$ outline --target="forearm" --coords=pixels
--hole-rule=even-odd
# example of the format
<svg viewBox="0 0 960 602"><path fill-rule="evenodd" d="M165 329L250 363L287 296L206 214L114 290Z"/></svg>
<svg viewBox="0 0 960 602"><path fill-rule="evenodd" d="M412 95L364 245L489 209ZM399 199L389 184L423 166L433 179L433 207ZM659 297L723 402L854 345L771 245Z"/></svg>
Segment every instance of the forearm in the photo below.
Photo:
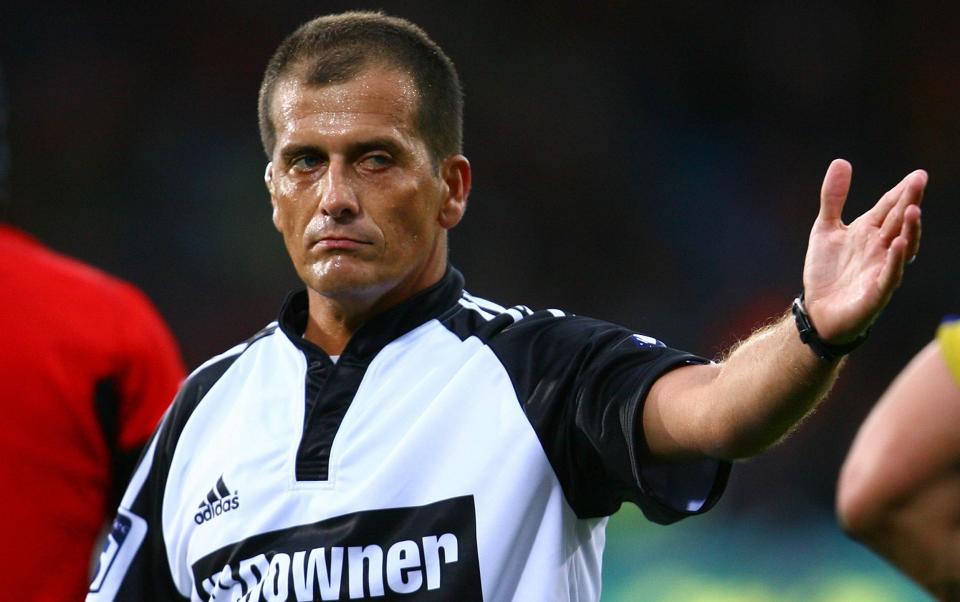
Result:
<svg viewBox="0 0 960 602"><path fill-rule="evenodd" d="M758 331L730 351L722 362L711 391L716 400L707 406L708 420L722 426L719 455L728 459L747 457L761 452L784 437L823 399L836 379L842 360L829 362L820 359L800 340L793 316L788 314L772 325Z"/></svg>
<svg viewBox="0 0 960 602"><path fill-rule="evenodd" d="M665 375L652 387L644 413L644 428L652 454L664 457L677 457L694 454L732 460L755 455L781 439L822 399L834 381L841 362L827 362L817 357L800 339L792 315L786 315L776 323L760 330L732 349L724 360L713 365L683 367Z"/></svg>
<svg viewBox="0 0 960 602"><path fill-rule="evenodd" d="M821 360L802 341L789 314L772 326L755 333L717 365L680 367L660 377L647 394L642 415L643 442L652 456L663 460L702 455L732 460L757 454L776 442L816 406L833 383L842 362ZM828 169L821 190L820 209L810 234L803 275L807 314L821 341L834 349L852 344L877 317L901 281L906 260L917 253L920 237L920 204L927 181L926 173L917 169L882 196L872 208L848 225L841 218L853 175L849 162L834 160Z"/></svg>

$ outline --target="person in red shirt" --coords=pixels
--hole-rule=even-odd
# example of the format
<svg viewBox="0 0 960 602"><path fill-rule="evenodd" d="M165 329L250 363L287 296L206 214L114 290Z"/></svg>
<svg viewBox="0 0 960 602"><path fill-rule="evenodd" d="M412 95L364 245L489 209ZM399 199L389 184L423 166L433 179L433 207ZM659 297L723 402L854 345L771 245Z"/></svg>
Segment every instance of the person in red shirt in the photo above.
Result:
<svg viewBox="0 0 960 602"><path fill-rule="evenodd" d="M20 230L0 220L0 400L3 416L0 426L0 530L5 540L0 549L0 566L15 579L8 584L5 595L18 600L61 601L82 599L87 589L94 544L113 512L139 454L177 390L185 372L175 340L153 306L138 289L83 263L54 252ZM9 165L3 84L0 77L0 201L7 202Z"/></svg>

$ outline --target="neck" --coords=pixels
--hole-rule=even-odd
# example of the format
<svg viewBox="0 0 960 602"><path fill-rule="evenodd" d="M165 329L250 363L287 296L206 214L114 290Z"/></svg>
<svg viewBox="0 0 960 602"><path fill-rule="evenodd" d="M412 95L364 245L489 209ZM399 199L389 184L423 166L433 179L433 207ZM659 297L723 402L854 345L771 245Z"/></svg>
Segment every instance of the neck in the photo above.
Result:
<svg viewBox="0 0 960 602"><path fill-rule="evenodd" d="M308 288L309 313L304 338L318 346L330 355L340 355L356 331L372 318L386 308L378 309L379 303L360 298L340 295L334 296L324 295Z"/></svg>
<svg viewBox="0 0 960 602"><path fill-rule="evenodd" d="M309 308L309 313L304 338L323 349L328 355L341 355L352 337L369 320L439 282L445 273L446 261L432 264L417 274L381 290L354 292L333 295L320 293L310 288L307 289Z"/></svg>

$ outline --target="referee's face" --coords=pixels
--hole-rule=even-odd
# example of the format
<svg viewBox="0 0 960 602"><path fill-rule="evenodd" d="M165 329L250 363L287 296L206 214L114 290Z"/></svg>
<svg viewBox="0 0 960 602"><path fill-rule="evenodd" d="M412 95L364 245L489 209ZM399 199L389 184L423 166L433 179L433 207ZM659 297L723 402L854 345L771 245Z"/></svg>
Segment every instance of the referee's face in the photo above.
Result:
<svg viewBox="0 0 960 602"><path fill-rule="evenodd" d="M274 224L282 235L295 269L312 293L362 311L379 311L433 284L442 277L446 264L446 230L456 225L463 214L470 181L469 164L463 156L448 157L438 166L433 165L426 145L416 130L414 116L419 94L410 77L399 70L372 66L350 81L323 86L302 85L295 73L278 82L271 105L271 116L278 136L266 178L271 195Z"/></svg>

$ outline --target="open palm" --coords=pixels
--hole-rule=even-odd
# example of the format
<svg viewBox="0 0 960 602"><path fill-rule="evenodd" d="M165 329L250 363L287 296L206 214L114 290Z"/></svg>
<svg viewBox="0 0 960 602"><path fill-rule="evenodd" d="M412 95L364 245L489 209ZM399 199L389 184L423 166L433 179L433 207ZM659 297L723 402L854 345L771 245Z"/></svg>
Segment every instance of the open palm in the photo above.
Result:
<svg viewBox="0 0 960 602"><path fill-rule="evenodd" d="M821 192L820 211L810 234L803 275L806 309L821 338L829 343L840 344L853 340L875 320L901 281L905 264L918 252L920 237L920 204L927 181L927 174L922 170L914 171L881 197L873 207L848 225L843 223L841 217L852 179L852 167L846 160L838 159L832 162L826 173Z"/></svg>

